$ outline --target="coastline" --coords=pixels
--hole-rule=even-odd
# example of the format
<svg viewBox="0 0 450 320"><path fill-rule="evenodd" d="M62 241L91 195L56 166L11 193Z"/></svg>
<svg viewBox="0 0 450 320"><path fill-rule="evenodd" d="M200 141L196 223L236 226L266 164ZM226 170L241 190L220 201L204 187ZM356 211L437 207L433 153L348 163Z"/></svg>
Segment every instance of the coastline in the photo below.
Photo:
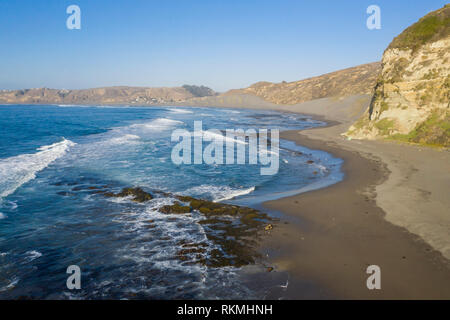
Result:
<svg viewBox="0 0 450 320"><path fill-rule="evenodd" d="M344 180L328 187L273 201L266 202L262 205L268 209L280 211L289 216L297 217L299 222L280 223L275 231L264 239L261 246L262 250L276 266L276 271L288 271L291 285L282 293L285 299L310 298L310 293L303 292L302 280L313 280L320 289L320 295L311 298L364 299L450 299L450 268L447 260L419 237L387 221L383 210L377 206L375 185L385 183L389 174L385 166L381 161L367 158L354 151L350 151L307 137L300 131L288 131L281 134L282 137L309 148L328 152L344 160L342 169L345 174ZM382 275L382 290L368 290L366 286L366 267L373 264L380 266Z"/></svg>
<svg viewBox="0 0 450 320"><path fill-rule="evenodd" d="M273 232L266 233L259 248L276 272L266 276L289 275L286 288L278 286L270 291L265 298L303 299L380 299L450 299L450 237L448 233L450 229L450 201L446 193L450 186L445 172L450 172L450 152L423 147L399 144L395 142L346 140L340 135L367 107L368 97L354 96L345 98L321 99L294 106L254 105L248 109L262 109L303 114L327 122L326 126L303 130L282 131L280 137L311 149L324 151L344 160L342 168L345 176L342 181L327 187L263 203L262 206L274 211L282 212L286 218L277 223ZM382 290L368 290L366 286L366 267L373 264L381 266ZM233 108L229 105L220 107Z"/></svg>
<svg viewBox="0 0 450 320"><path fill-rule="evenodd" d="M276 271L287 272L289 276L289 284L287 288L273 290L267 297L291 299L450 299L450 235L450 215L446 214L450 205L446 199L447 182L442 173L449 165L450 156L448 152L425 147L406 145L393 142L346 140L341 135L366 109L370 100L369 96L356 96L340 99L322 99L292 106L263 105L260 109L299 113L327 122L327 126L303 130L288 131L280 133L280 138L292 141L307 148L325 151L343 160L344 180L328 187L276 200L264 202L263 207L280 212L289 217L289 223L279 223L274 231L263 239L260 249L268 260L273 263ZM368 290L366 286L366 267L374 264L381 267L382 290Z"/></svg>

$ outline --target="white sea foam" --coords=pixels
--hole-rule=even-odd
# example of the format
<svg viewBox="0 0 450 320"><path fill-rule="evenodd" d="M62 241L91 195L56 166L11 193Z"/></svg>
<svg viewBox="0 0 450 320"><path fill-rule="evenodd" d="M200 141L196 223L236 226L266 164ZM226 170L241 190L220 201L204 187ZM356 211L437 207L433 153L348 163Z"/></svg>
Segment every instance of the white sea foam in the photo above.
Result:
<svg viewBox="0 0 450 320"><path fill-rule="evenodd" d="M127 196L125 197L113 197L107 198L108 201L116 203L127 203L133 200L133 196Z"/></svg>
<svg viewBox="0 0 450 320"><path fill-rule="evenodd" d="M210 139L211 141L222 139L223 142L229 142L233 143L246 145L248 144L247 142L240 139L237 139L237 136L229 137L225 135L220 134L209 131L202 131L203 137L206 138ZM268 149L260 149L257 154L263 155L272 154L278 156L279 156L279 153L277 152L272 151ZM240 136L245 138L245 134Z"/></svg>
<svg viewBox="0 0 450 320"><path fill-rule="evenodd" d="M314 163L313 166L320 170L322 172L326 172L328 171L327 167L324 166L320 164Z"/></svg>
<svg viewBox="0 0 450 320"><path fill-rule="evenodd" d="M225 135L220 134L209 131L204 131L206 130L202 131L202 134L204 138L207 138L213 141L216 139L222 139L224 143L225 142L230 142L234 143L242 144L246 145L247 143L246 142L239 139L228 137Z"/></svg>
<svg viewBox="0 0 450 320"><path fill-rule="evenodd" d="M24 254L26 255L25 259L29 262L30 262L41 257L42 255L43 254L38 251L34 250L30 251L28 251Z"/></svg>
<svg viewBox="0 0 450 320"><path fill-rule="evenodd" d="M15 277L11 279L8 285L4 286L5 287L0 287L0 292L7 291L13 289L17 284L20 280L20 278L16 277Z"/></svg>
<svg viewBox="0 0 450 320"><path fill-rule="evenodd" d="M112 138L107 141L107 143L112 144L118 145L125 144L135 144L139 143L140 137L136 135L130 134L125 134L125 135L117 137Z"/></svg>
<svg viewBox="0 0 450 320"><path fill-rule="evenodd" d="M223 197L218 199L215 199L215 201L219 202L232 199L241 196L246 195L254 191L255 189L255 187L249 187L251 188L234 190L230 188L230 190L229 191L224 193Z"/></svg>
<svg viewBox="0 0 450 320"><path fill-rule="evenodd" d="M9 206L9 209L12 210L16 210L18 207L17 203L14 201L5 201L6 206ZM0 204L1 206L1 201Z"/></svg>
<svg viewBox="0 0 450 320"><path fill-rule="evenodd" d="M136 243L143 243L143 245L134 245L130 246L126 245L120 252L121 258L129 259L146 266L150 264L155 268L163 270L176 269L186 273L199 272L207 272L206 267L197 265L187 266L177 259L172 258L177 255L179 248L178 242L183 241L188 241L194 243L200 243L209 242L202 225L196 223L199 218L193 213L192 215L166 214L159 211L162 206L172 204L177 199L171 198L155 198L146 203L144 210L126 212L122 215L113 221L125 224L123 230L130 233L135 237ZM169 239L162 241L157 237L150 240L148 232L148 224L150 220L155 226L154 233L170 236ZM211 247L215 248L214 244L211 243Z"/></svg>
<svg viewBox="0 0 450 320"><path fill-rule="evenodd" d="M71 141L64 138L62 141L51 145L43 146L37 149L38 152L34 154L24 154L4 159L0 159L0 198L3 198L13 193L18 188L25 183L35 178L37 172L41 171L54 161L64 155L69 149L76 144Z"/></svg>
<svg viewBox="0 0 450 320"><path fill-rule="evenodd" d="M232 199L241 196L248 194L254 191L256 187L252 187L244 189L234 189L230 187L226 186L201 185L200 186L194 187L186 191L186 193L195 196L202 196L200 197L210 196L214 201L219 202Z"/></svg>
<svg viewBox="0 0 450 320"><path fill-rule="evenodd" d="M180 124L184 123L181 121L171 119L163 118L159 118L149 122L131 125L130 128L144 129L147 130L164 130L172 128Z"/></svg>
<svg viewBox="0 0 450 320"><path fill-rule="evenodd" d="M7 216L1 212L0 213L0 220L3 219L5 219Z"/></svg>
<svg viewBox="0 0 450 320"><path fill-rule="evenodd" d="M258 154L262 155L264 154L268 155L266 154L270 154L274 155L279 156L279 153L266 149L260 149L258 152Z"/></svg>
<svg viewBox="0 0 450 320"><path fill-rule="evenodd" d="M184 114L190 114L194 113L192 111L180 108L173 108L169 109L170 112Z"/></svg>

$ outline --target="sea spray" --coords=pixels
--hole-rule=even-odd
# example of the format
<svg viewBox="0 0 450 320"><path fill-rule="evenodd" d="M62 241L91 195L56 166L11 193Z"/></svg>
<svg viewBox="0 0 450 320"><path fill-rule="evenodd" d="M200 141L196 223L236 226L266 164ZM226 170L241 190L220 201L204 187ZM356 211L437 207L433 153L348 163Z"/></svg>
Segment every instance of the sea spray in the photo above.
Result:
<svg viewBox="0 0 450 320"><path fill-rule="evenodd" d="M71 141L63 138L63 140L53 144L40 147L37 150L38 152L34 154L24 154L17 156L4 159L0 159L0 198L6 197L14 192L20 186L36 177L36 173L46 168L50 164L65 154L69 148L76 144Z"/></svg>

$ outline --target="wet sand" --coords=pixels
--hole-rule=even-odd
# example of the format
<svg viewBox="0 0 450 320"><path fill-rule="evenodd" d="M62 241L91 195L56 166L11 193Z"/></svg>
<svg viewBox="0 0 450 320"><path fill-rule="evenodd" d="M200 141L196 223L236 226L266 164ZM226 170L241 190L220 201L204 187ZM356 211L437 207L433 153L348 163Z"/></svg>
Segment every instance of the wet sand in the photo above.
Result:
<svg viewBox="0 0 450 320"><path fill-rule="evenodd" d="M411 233L406 229L392 224L385 219L385 213L376 203L376 185L386 182L389 173L382 161L365 158L355 151L348 151L319 140L313 140L295 131L282 133L282 138L290 140L309 148L327 151L344 160L343 170L346 178L341 182L327 188L264 203L268 209L280 211L287 215L298 219L277 225L276 229L266 238L262 245L263 250L279 271L287 271L290 276L290 284L287 289L277 293L287 299L313 298L350 299L450 299L450 266L446 259L418 236ZM367 277L366 268L370 265L378 265L381 269L381 290L368 290L366 284ZM305 279L316 284L315 297L305 290L303 283Z"/></svg>
<svg viewBox="0 0 450 320"><path fill-rule="evenodd" d="M323 150L343 159L344 180L330 187L264 203L264 207L284 213L285 217L265 239L260 248L278 272L288 272L289 278L287 285L274 288L266 298L303 299L450 299L450 198L447 193L450 188L450 152L423 147L400 144L395 142L346 140L341 135L366 109L370 100L370 96L354 96L341 99L322 99L291 106L281 106L253 103L249 108L294 112L312 115L329 123L327 127L298 131L282 132L281 137L312 149ZM378 265L381 269L381 290L368 290L366 268L370 265ZM221 106L246 108L245 104L229 103ZM246 99L239 97L229 102Z"/></svg>

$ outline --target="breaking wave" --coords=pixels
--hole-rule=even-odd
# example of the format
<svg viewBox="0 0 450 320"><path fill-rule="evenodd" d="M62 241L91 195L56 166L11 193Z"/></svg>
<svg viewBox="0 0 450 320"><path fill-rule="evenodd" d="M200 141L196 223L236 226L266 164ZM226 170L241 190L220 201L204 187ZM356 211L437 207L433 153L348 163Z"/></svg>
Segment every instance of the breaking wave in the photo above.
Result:
<svg viewBox="0 0 450 320"><path fill-rule="evenodd" d="M140 139L140 137L136 135L130 134L125 134L125 135L117 137L112 138L108 140L108 143L111 144L115 145L118 144L118 145L123 144L129 144L138 143Z"/></svg>
<svg viewBox="0 0 450 320"><path fill-rule="evenodd" d="M0 159L0 198L3 198L15 192L15 190L25 183L35 178L37 172L41 171L54 161L66 154L69 148L75 145L75 143L65 138L60 142L38 148L36 154L24 154L4 159Z"/></svg>
<svg viewBox="0 0 450 320"><path fill-rule="evenodd" d="M131 125L130 128L142 129L149 130L164 130L169 129L175 126L184 123L181 121L164 118L159 118L149 122Z"/></svg>
<svg viewBox="0 0 450 320"><path fill-rule="evenodd" d="M225 186L203 185L199 185L201 186L194 187L186 191L186 193L192 196L207 197L211 199L216 202L219 202L233 199L237 197L249 194L255 190L255 187L252 187L244 189L238 189Z"/></svg>
<svg viewBox="0 0 450 320"><path fill-rule="evenodd" d="M168 110L170 111L170 112L182 114L191 114L194 112L192 111L180 108L172 108Z"/></svg>

